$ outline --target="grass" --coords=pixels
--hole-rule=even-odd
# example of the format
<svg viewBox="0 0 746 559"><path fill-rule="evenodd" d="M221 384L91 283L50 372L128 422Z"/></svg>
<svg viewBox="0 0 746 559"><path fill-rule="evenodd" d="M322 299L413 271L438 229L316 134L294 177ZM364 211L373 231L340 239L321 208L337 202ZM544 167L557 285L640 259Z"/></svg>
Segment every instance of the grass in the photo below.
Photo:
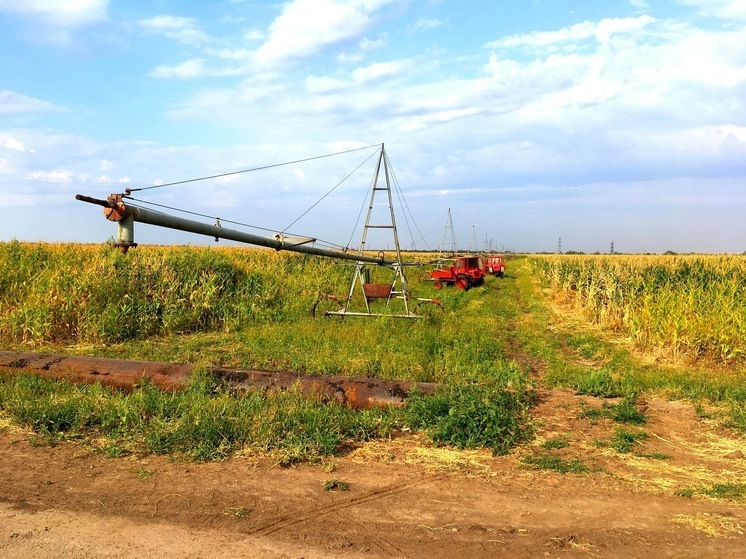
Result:
<svg viewBox="0 0 746 559"><path fill-rule="evenodd" d="M326 491L349 491L350 487L349 483L342 481L334 479L325 480L323 486Z"/></svg>
<svg viewBox="0 0 746 559"><path fill-rule="evenodd" d="M731 501L742 501L746 500L746 483L719 483L702 489L701 492L706 495L713 498Z"/></svg>
<svg viewBox="0 0 746 559"><path fill-rule="evenodd" d="M494 454L505 454L516 444L526 440L531 433L528 423L531 398L529 394L509 391L495 387L491 388L475 385L454 385L441 390L432 396L415 395L409 402L406 410L407 422L413 427L425 430L436 444L442 443L461 448L487 447L492 449Z"/></svg>
<svg viewBox="0 0 746 559"><path fill-rule="evenodd" d="M737 502L742 502L746 501L746 483L716 483L711 485L701 487L697 489L693 488L682 488L677 490L675 494L682 497L691 498L698 494L704 495L713 499Z"/></svg>
<svg viewBox="0 0 746 559"><path fill-rule="evenodd" d="M638 442L648 439L648 434L641 431L631 431L621 428L617 428L609 444L610 447L620 453L629 453Z"/></svg>
<svg viewBox="0 0 746 559"><path fill-rule="evenodd" d="M304 460L316 460L321 456L334 454L343 442L365 440L372 437L388 435L394 427L399 425L396 410L377 409L359 412L333 404L325 404L291 390L268 397L258 392L232 393L202 377L186 391L170 394L146 384L128 394L96 385L81 385L24 375L9 377L0 377L0 406L21 424L31 427L48 441L85 437L108 456L116 457L131 453L179 454L197 461L222 459L242 449L251 449L272 456L282 465Z"/></svg>
<svg viewBox="0 0 746 559"><path fill-rule="evenodd" d="M506 453L532 436L531 415L535 385L571 387L579 393L604 398L621 398L620 403L604 405L598 415L624 424L643 425L646 419L637 402L639 394L654 393L706 401L731 408L730 425L746 430L746 375L740 371L668 368L645 364L623 347L612 343L586 323L570 326L560 323L534 279L529 259L512 259L506 279L488 278L485 287L464 292L448 288L437 292L415 267L408 273L414 296L438 296L443 308L418 321L384 319L354 320L312 318L312 306L325 293L346 293L351 269L320 258L252 249L142 247L124 256L101 246L0 243L0 341L4 347L109 357L194 363L203 367L218 366L438 382L442 387L433 397L413 396L405 408L356 412L290 391L271 395L257 392L235 393L202 376L183 394L163 394L147 384L127 395L97 386L77 386L26 377L0 376L0 411L13 422L34 428L42 445L62 438L87 441L106 457L146 452L177 454L196 460L220 460L242 450L268 455L281 464L323 460L355 445L406 429L422 432L434 445Z"/></svg>
<svg viewBox="0 0 746 559"><path fill-rule="evenodd" d="M584 406L579 416L585 418L595 421L601 418L607 418L619 423L624 423L636 425L642 425L646 423L647 419L644 413L639 410L635 402L635 398L627 396L623 400L617 404L611 404L604 402L601 409L594 409Z"/></svg>
<svg viewBox="0 0 746 559"><path fill-rule="evenodd" d="M554 450L566 448L570 446L569 437L566 435L561 435L549 440L542 442L541 447L548 450Z"/></svg>
<svg viewBox="0 0 746 559"><path fill-rule="evenodd" d="M329 456L350 445L388 435L396 428L422 430L435 444L469 448L487 447L501 454L528 437L532 387L523 370L508 357L510 324L516 311L510 300L516 284L491 278L484 288L464 292L452 289L435 292L417 268L410 272L410 285L418 296L438 295L443 309L422 320L313 318L310 310L323 293L346 293L352 268L325 259L253 249L143 247L124 255L95 246L12 243L0 244L0 263L9 264L0 276L0 338L5 346L109 357L195 363L203 367L219 366L439 382L445 387L432 400L415 396L406 409L357 412L290 392L280 394L232 393L204 378L184 393L164 395L147 385L126 396L97 387L80 387L22 378L0 380L0 406L18 422L36 430L43 439L101 437L98 452L113 458L134 452L177 453L198 460L220 460L242 449L269 454L282 465Z"/></svg>
<svg viewBox="0 0 746 559"><path fill-rule="evenodd" d="M590 467L581 460L577 459L565 459L557 455L545 453L543 454L528 456L523 459L523 463L528 467L535 470L548 470L564 474L586 474L600 471L599 469Z"/></svg>
<svg viewBox="0 0 746 559"><path fill-rule="evenodd" d="M232 507L223 511L223 515L238 519L247 517L250 512L250 510L245 507Z"/></svg>

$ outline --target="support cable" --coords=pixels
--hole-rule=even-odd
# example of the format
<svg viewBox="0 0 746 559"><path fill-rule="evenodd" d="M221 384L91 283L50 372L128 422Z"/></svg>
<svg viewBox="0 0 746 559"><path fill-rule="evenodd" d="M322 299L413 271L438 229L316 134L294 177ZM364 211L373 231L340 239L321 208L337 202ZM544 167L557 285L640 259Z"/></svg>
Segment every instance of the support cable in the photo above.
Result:
<svg viewBox="0 0 746 559"><path fill-rule="evenodd" d="M206 180L220 178L250 172L269 169L287 165L295 164L354 152L372 148L378 146L378 144L357 148L335 153L318 156L282 163L263 166L208 176L178 181L145 187L127 189L128 193L148 190L196 182Z"/></svg>
<svg viewBox="0 0 746 559"><path fill-rule="evenodd" d="M412 241L412 246L416 251L416 242L410 226L409 221L407 218L407 213L410 216L415 228L420 236L420 240L424 242L428 250L430 250L430 248L424 236L423 236L404 195L397 178L393 167L391 164L390 159L387 152L386 156L387 162L392 175L397 195L401 205L404 209L403 215Z"/></svg>
<svg viewBox="0 0 746 559"><path fill-rule="evenodd" d="M284 233L301 219L320 203L335 190L341 185L350 177L355 173L373 157L378 152L375 152L370 155L359 165L319 199L306 210L297 218L286 227L281 233Z"/></svg>

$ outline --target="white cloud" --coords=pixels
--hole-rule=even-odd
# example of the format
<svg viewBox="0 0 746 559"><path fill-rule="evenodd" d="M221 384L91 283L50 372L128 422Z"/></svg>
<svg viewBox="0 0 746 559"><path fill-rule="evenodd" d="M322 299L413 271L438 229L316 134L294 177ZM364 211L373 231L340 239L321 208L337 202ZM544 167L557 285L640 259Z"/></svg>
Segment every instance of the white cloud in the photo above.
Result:
<svg viewBox="0 0 746 559"><path fill-rule="evenodd" d="M365 32L373 23L375 13L381 8L393 2L393 0L295 0L285 5L281 14L274 20L269 29L269 38L257 51L256 56L258 61L269 64L291 59L304 58L314 55L325 46L354 38Z"/></svg>
<svg viewBox="0 0 746 559"><path fill-rule="evenodd" d="M210 40L209 36L199 29L194 19L185 17L163 15L139 21L139 24L142 28L150 32L161 34L168 38L184 44L193 45L201 45L206 43Z"/></svg>
<svg viewBox="0 0 746 559"><path fill-rule="evenodd" d="M109 184L128 184L131 182L129 177L112 178L107 175L101 175L95 179L94 183Z"/></svg>
<svg viewBox="0 0 746 559"><path fill-rule="evenodd" d="M54 110L59 110L53 104L9 90L0 90L0 114L26 113L29 112L38 112Z"/></svg>
<svg viewBox="0 0 746 559"><path fill-rule="evenodd" d="M359 83L367 83L378 80L385 77L399 76L412 67L412 62L408 60L399 60L400 61L374 63L365 67L359 67L354 70L352 75L354 80Z"/></svg>
<svg viewBox="0 0 746 559"><path fill-rule="evenodd" d="M387 46L388 42L388 37L384 34L377 39L373 39L365 38L361 39L359 46L361 50L367 52L381 49Z"/></svg>
<svg viewBox="0 0 746 559"><path fill-rule="evenodd" d="M429 18L421 17L410 27L410 32L424 31L434 29L444 25L445 22L442 20L434 18Z"/></svg>
<svg viewBox="0 0 746 559"><path fill-rule="evenodd" d="M554 31L515 35L509 36L487 44L487 48L511 48L524 47L544 48L572 44L591 39L595 39L600 43L608 42L613 35L627 34L639 31L657 21L652 16L644 15L639 17L619 18L607 18L597 22L587 21Z"/></svg>
<svg viewBox="0 0 746 559"><path fill-rule="evenodd" d="M27 146L21 141L14 138L8 138L2 146L7 149L16 151L25 152L35 153L36 150Z"/></svg>
<svg viewBox="0 0 746 559"><path fill-rule="evenodd" d="M205 63L203 59L193 59L174 66L170 66L162 65L157 67L150 72L150 76L157 78L172 78L185 79L199 77L205 75L206 71Z"/></svg>
<svg viewBox="0 0 746 559"><path fill-rule="evenodd" d="M712 16L724 19L746 19L746 2L743 0L678 0L681 4L697 8L700 14L706 16Z"/></svg>
<svg viewBox="0 0 746 559"><path fill-rule="evenodd" d="M72 182L73 175L70 171L64 170L55 170L51 171L34 171L27 174L27 178L36 181L53 183L64 184L68 184Z"/></svg>
<svg viewBox="0 0 746 559"><path fill-rule="evenodd" d="M87 25L107 20L107 12L108 0L0 0L0 10L18 13L29 18L38 18L48 25L66 27L74 27Z"/></svg>
<svg viewBox="0 0 746 559"><path fill-rule="evenodd" d="M336 78L326 77L321 77L309 76L306 80L306 87L307 91L317 94L324 94L342 90L348 87L348 82Z"/></svg>

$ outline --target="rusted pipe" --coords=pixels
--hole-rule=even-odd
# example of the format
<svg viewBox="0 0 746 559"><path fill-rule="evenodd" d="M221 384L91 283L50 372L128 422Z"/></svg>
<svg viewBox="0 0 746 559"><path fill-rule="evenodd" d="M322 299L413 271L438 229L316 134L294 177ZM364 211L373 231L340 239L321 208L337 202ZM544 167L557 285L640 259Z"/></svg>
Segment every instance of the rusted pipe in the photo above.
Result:
<svg viewBox="0 0 746 559"><path fill-rule="evenodd" d="M75 382L97 383L126 390L131 390L146 379L163 390L174 391L186 388L194 369L194 365L168 363L5 351L0 351L0 369L13 373L27 373L54 379L63 379ZM358 409L402 404L414 389L424 394L432 394L437 385L433 383L419 383L404 381L335 376L307 375L290 372L273 372L243 369L213 368L209 372L228 385L239 389L286 390L297 385L304 394L320 396L324 400L337 402Z"/></svg>

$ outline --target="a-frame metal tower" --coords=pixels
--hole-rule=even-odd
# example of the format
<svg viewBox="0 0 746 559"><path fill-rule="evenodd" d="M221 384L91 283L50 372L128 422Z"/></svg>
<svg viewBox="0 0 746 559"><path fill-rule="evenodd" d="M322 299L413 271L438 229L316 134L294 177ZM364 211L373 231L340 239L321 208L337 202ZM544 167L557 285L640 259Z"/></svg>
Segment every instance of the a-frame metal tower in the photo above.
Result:
<svg viewBox="0 0 746 559"><path fill-rule="evenodd" d="M374 230L387 230L391 232L396 255L392 263L375 265L362 261L356 262L355 269L344 305L339 311L327 311L325 315L352 316L385 316L403 318L419 318L409 309L411 296L408 287L397 230L393 201L389 165L384 146L382 145L373 181L367 213L358 255L363 257L367 247L369 231ZM391 273L386 281L374 281L372 275L381 275L381 268L387 268ZM379 219L385 219L388 223L371 223L374 215ZM359 305L359 310L353 309L353 303L357 303L361 298L365 306ZM384 259L383 250L379 254L382 262ZM377 192L381 194L377 201ZM393 308L395 302L399 308ZM379 304L373 302L378 300Z"/></svg>
<svg viewBox="0 0 746 559"><path fill-rule="evenodd" d="M457 247L455 232L453 225L451 213L451 209L448 208L447 218L439 250L439 260L457 255L458 252Z"/></svg>

